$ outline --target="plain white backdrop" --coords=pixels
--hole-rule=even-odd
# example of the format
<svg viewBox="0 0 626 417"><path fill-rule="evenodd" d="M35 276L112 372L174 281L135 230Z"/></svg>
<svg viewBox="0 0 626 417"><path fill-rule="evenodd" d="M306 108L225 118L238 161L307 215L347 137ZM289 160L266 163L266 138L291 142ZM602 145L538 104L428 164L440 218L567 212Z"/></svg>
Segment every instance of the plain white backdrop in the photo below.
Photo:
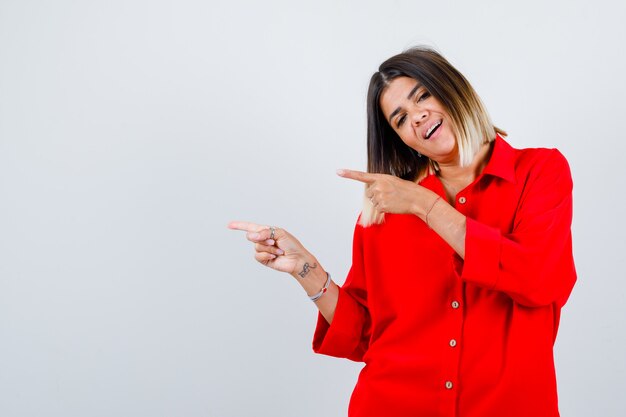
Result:
<svg viewBox="0 0 626 417"><path fill-rule="evenodd" d="M341 284L350 265L352 230L361 205L362 187L334 175L337 168L365 169L365 93L370 76L384 59L418 43L436 47L473 83L496 124L509 132L509 142L516 147L558 147L569 160L575 182L574 247L579 280L565 309L555 350L562 416L624 416L623 390L626 386L626 256L624 207L626 88L625 5L618 1L330 1L284 1L116 0L72 1L0 0L0 416L116 416L303 417L344 415L361 364L312 354L310 345L317 312L291 277L265 269L255 262L243 234L225 229L228 220L247 220L283 226L299 237Z"/></svg>

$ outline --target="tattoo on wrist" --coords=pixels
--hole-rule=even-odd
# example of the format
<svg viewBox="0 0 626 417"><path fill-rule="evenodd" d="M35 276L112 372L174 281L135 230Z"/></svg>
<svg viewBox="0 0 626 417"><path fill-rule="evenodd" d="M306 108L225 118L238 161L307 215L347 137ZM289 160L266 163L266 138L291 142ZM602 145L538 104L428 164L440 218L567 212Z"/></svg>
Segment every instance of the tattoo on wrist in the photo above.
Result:
<svg viewBox="0 0 626 417"><path fill-rule="evenodd" d="M298 274L301 278L304 278L309 273L311 269L313 269L317 268L317 264L315 263L312 265L311 265L307 262L305 262L302 269Z"/></svg>

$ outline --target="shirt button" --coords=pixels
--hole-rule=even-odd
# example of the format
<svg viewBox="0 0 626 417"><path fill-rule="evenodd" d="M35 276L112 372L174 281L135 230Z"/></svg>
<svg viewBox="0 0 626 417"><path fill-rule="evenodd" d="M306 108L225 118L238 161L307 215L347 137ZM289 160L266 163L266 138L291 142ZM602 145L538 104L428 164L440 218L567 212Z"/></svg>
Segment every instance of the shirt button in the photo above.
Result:
<svg viewBox="0 0 626 417"><path fill-rule="evenodd" d="M465 197L460 197L459 199L459 203L461 204L465 204L467 200L466 199Z"/></svg>
<svg viewBox="0 0 626 417"><path fill-rule="evenodd" d="M455 309L459 308L459 302L457 301L452 301L451 306L453 306L451 307Z"/></svg>
<svg viewBox="0 0 626 417"><path fill-rule="evenodd" d="M449 344L451 347L455 347L457 345L457 341L455 339L451 339L449 343Z"/></svg>
<svg viewBox="0 0 626 417"><path fill-rule="evenodd" d="M453 388L453 383L450 381L446 381L445 384L445 388L449 390Z"/></svg>

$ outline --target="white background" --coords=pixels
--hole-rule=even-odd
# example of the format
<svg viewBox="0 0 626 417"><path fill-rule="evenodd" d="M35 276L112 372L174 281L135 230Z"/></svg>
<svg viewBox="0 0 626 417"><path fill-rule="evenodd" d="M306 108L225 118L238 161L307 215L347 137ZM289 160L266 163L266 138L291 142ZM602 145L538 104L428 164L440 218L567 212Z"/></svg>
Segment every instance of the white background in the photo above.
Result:
<svg viewBox="0 0 626 417"><path fill-rule="evenodd" d="M310 345L317 312L295 281L258 265L242 233L226 230L227 221L237 219L280 225L296 234L341 284L349 267L353 226L360 208L362 187L334 175L338 167L365 169L365 94L369 78L383 60L417 43L436 47L475 85L496 124L509 132L514 147L558 147L569 160L575 183L574 244L579 280L563 314L556 350L561 412L564 417L624 416L623 393L626 383L626 253L624 218L626 55L625 7L621 1L494 1L252 1L136 0L58 1L0 0L0 416L212 416L344 416L360 364L312 354Z"/></svg>

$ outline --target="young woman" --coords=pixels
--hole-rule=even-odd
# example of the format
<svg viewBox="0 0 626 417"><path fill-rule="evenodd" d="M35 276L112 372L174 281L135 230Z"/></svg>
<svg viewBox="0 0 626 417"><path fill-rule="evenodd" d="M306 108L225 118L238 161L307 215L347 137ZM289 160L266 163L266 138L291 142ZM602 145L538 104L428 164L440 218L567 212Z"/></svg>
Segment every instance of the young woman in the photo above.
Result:
<svg viewBox="0 0 626 417"><path fill-rule="evenodd" d="M576 280L571 244L572 182L567 160L555 149L514 149L505 140L505 133L494 126L473 87L444 57L429 48L414 48L385 61L371 79L368 95L368 173L340 169L338 175L367 184L364 209L355 228L352 266L343 286L335 285L318 260L284 229L243 222L231 222L230 228L247 231L247 238L255 244L257 261L294 276L321 311L313 342L315 352L365 362L350 402L349 417L411 416L510 417L534 416L551 417L559 416L553 350L561 310Z"/></svg>

